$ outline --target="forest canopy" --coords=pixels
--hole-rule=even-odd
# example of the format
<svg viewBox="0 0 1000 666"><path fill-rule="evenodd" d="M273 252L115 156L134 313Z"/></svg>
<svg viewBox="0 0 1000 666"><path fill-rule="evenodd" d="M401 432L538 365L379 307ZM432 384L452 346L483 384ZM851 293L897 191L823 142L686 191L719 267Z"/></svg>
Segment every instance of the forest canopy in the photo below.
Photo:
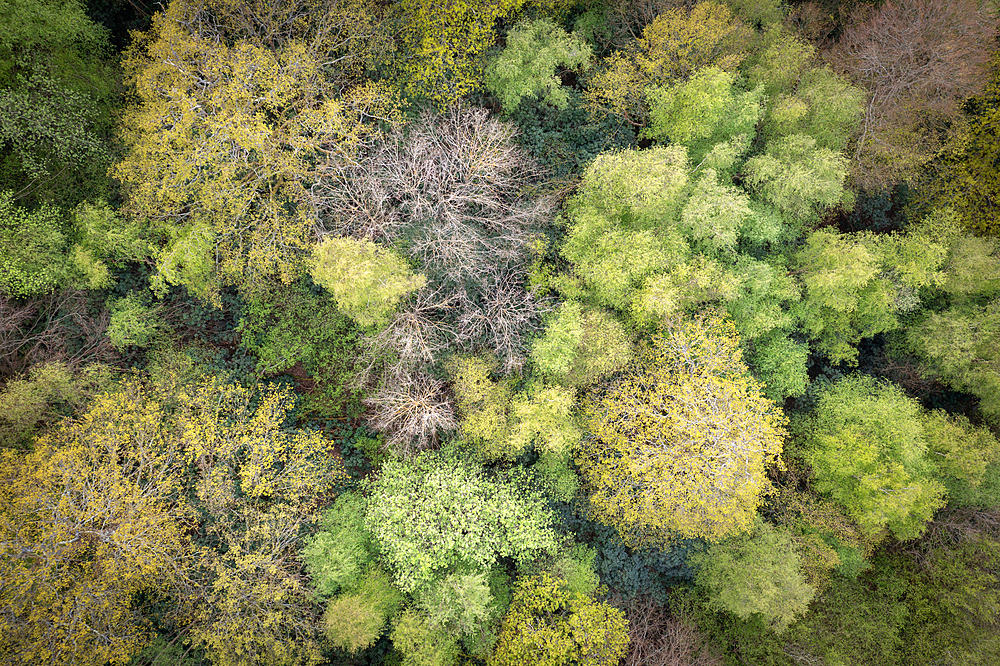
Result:
<svg viewBox="0 0 1000 666"><path fill-rule="evenodd" d="M17 666L321 666L874 664L892 666L1000 664L1000 227L997 222L1000 6L996 0L270 0L10 0L0 4L0 586L0 662Z"/></svg>

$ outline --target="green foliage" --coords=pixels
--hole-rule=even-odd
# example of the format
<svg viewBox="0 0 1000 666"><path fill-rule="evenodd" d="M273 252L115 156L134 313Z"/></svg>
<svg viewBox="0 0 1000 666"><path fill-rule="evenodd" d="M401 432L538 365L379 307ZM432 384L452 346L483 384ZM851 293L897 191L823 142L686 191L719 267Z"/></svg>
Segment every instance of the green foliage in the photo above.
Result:
<svg viewBox="0 0 1000 666"><path fill-rule="evenodd" d="M857 358L856 346L861 339L899 328L897 314L916 309L919 304L918 289L941 282L940 268L945 259L945 245L921 232L898 236L875 236L868 232L847 235L825 230L811 233L796 258L806 291L800 310L804 329L831 361L855 363Z"/></svg>
<svg viewBox="0 0 1000 666"><path fill-rule="evenodd" d="M524 98L540 98L542 102L562 109L568 107L569 97L556 74L557 68L585 70L589 67L592 54L590 45L577 34L569 34L546 17L516 24L507 35L505 49L487 67L485 80L487 88L499 98L505 111L509 113L516 109Z"/></svg>
<svg viewBox="0 0 1000 666"><path fill-rule="evenodd" d="M933 468L926 458L927 446L919 404L894 385L882 384L862 374L844 378L822 390L807 436L807 459L815 472L817 487L843 505L866 534L873 535L888 527L899 540L911 539L920 535L936 509L944 505L944 486L931 475Z"/></svg>
<svg viewBox="0 0 1000 666"><path fill-rule="evenodd" d="M748 530L767 486L766 466L775 463L782 449L783 419L775 405L763 397L760 385L746 372L733 324L717 318L668 322L624 377L590 399L584 411L590 436L582 441L577 459L591 491L591 510L595 518L617 529L629 545L670 543L677 536L706 538L714 541Z"/></svg>
<svg viewBox="0 0 1000 666"><path fill-rule="evenodd" d="M130 346L146 347L152 344L158 332L164 329L164 325L158 316L158 308L144 304L140 295L133 291L123 298L117 299L109 303L109 309L111 313L107 334L113 346L120 351Z"/></svg>
<svg viewBox="0 0 1000 666"><path fill-rule="evenodd" d="M622 611L577 592L570 591L563 580L544 573L539 576L521 581L516 588L510 610L504 619L496 648L489 662L490 666L520 666L529 663L541 666L613 666L624 656L628 645L628 625Z"/></svg>
<svg viewBox="0 0 1000 666"><path fill-rule="evenodd" d="M815 589L807 583L802 574L800 558L788 533L775 529L766 523L760 523L753 533L738 536L710 546L707 551L689 556L689 562L698 569L695 579L698 584L708 590L711 608L730 612L744 619L759 613L776 632L782 632L806 611L815 593Z"/></svg>
<svg viewBox="0 0 1000 666"><path fill-rule="evenodd" d="M613 53L590 81L585 95L591 109L598 115L606 114L614 116L637 127L646 125L648 118L647 92L686 79L694 72L708 66L715 66L726 71L734 70L743 58L751 32L725 5L710 0L697 3L690 12L680 8L671 8L655 17L643 30L642 37L632 42L626 50Z"/></svg>
<svg viewBox="0 0 1000 666"><path fill-rule="evenodd" d="M948 384L957 389L967 391L979 398L981 411L992 420L1000 417L1000 298L981 306L954 307L941 312L933 312L907 330L906 337L908 347Z"/></svg>
<svg viewBox="0 0 1000 666"><path fill-rule="evenodd" d="M370 501L365 523L384 559L393 571L397 585L405 592L410 592L433 579L437 573L464 563L487 570L501 557L510 557L518 561L530 559L540 553L554 551L556 537L550 526L551 518L538 499L526 495L511 483L486 479L482 470L445 454L425 453L405 462L388 461L370 485Z"/></svg>
<svg viewBox="0 0 1000 666"><path fill-rule="evenodd" d="M372 646L385 631L391 618L395 616L403 604L404 596L392 583L389 576L379 568L373 566L368 568L349 591L329 601L321 621L322 628L327 639L333 646L355 653Z"/></svg>
<svg viewBox="0 0 1000 666"><path fill-rule="evenodd" d="M801 134L794 134L769 142L764 153L747 161L747 182L760 193L763 198L784 213L802 221L811 221L835 205L851 202L851 195L843 184L849 170L846 159L835 151L820 147L815 138Z"/></svg>
<svg viewBox="0 0 1000 666"><path fill-rule="evenodd" d="M0 290L16 297L44 294L62 286L67 277L66 256L66 237L63 231L63 216L58 209L44 205L32 212L14 204L12 192L0 192Z"/></svg>
<svg viewBox="0 0 1000 666"><path fill-rule="evenodd" d="M631 343L622 327L615 318L600 310L588 308L575 301L565 301L549 320L542 336L533 342L531 357L539 371L548 379L574 387L586 386L624 367L632 356Z"/></svg>
<svg viewBox="0 0 1000 666"><path fill-rule="evenodd" d="M988 466L1000 462L1000 442L990 430L982 426L976 427L963 415L953 415L941 410L934 410L924 414L922 420L924 435L928 445L928 456L943 476L960 480L975 488L981 485L985 477Z"/></svg>
<svg viewBox="0 0 1000 666"><path fill-rule="evenodd" d="M577 199L569 208L571 224L562 252L598 304L626 311L633 291L647 275L667 269L685 254L686 247L676 230L664 224L679 217L681 196L687 184L687 156L684 147L671 146L639 151L631 150L598 156L585 171Z"/></svg>
<svg viewBox="0 0 1000 666"><path fill-rule="evenodd" d="M696 72L691 78L668 87L652 88L648 94L650 108L650 124L644 132L646 136L664 143L680 144L689 148L691 161L697 165L715 144L740 135L752 137L763 110L763 89L759 87L748 92L739 92L734 89L735 73L724 71L717 67L707 67Z"/></svg>
<svg viewBox="0 0 1000 666"><path fill-rule="evenodd" d="M808 345L797 342L778 332L754 341L747 361L756 376L762 380L765 395L776 402L782 401L789 396L802 396L806 391L809 381L806 369L809 352Z"/></svg>
<svg viewBox="0 0 1000 666"><path fill-rule="evenodd" d="M493 379L497 364L493 361L477 357L465 357L453 361L453 389L461 417L461 434L469 441L488 459L517 456L517 452L511 452L507 446L509 435L509 411L513 394L508 382L499 382Z"/></svg>
<svg viewBox="0 0 1000 666"><path fill-rule="evenodd" d="M368 584L361 581L363 576L377 576L377 572L369 571L368 567L373 561L375 554L370 535L364 525L365 499L355 493L350 492L339 495L331 507L324 512L320 525L320 531L307 541L302 550L301 557L311 578L312 587L319 596L332 596L342 589L354 592Z"/></svg>
<svg viewBox="0 0 1000 666"><path fill-rule="evenodd" d="M416 595L416 607L425 613L427 623L431 630L444 632L448 635L460 639L468 652L480 657L488 656L495 640L494 625L499 618L487 574L482 572L467 572L459 570L448 574L430 584Z"/></svg>
<svg viewBox="0 0 1000 666"><path fill-rule="evenodd" d="M518 395L511 406L511 433L509 446L511 451L521 452L533 443L538 450L557 455L565 455L572 451L580 438L581 432L572 414L575 400L575 393L572 389L561 387L546 387L535 390L529 395Z"/></svg>
<svg viewBox="0 0 1000 666"><path fill-rule="evenodd" d="M391 251L380 247L370 241L336 237L328 237L313 248L312 261L309 268L313 280L330 292L341 310L364 326L384 326L402 298L426 285L426 278L422 275L414 275L406 261Z"/></svg>
<svg viewBox="0 0 1000 666"><path fill-rule="evenodd" d="M29 448L39 425L72 415L75 410L83 405L94 383L100 384L100 366L91 366L86 374L75 376L66 364L61 362L49 362L31 367L27 376L9 379L0 392L0 447L13 448Z"/></svg>
<svg viewBox="0 0 1000 666"><path fill-rule="evenodd" d="M458 641L444 630L432 628L428 620L411 609L401 614L394 625L391 636L395 649L402 654L402 666L452 666L457 663L460 652Z"/></svg>
<svg viewBox="0 0 1000 666"><path fill-rule="evenodd" d="M358 390L352 384L360 334L356 324L327 296L301 280L291 285L274 285L271 289L259 292L245 301L237 329L241 335L241 345L257 357L257 373L267 376L277 375L301 364L316 383L315 388L305 399L303 407L335 418L358 409Z"/></svg>

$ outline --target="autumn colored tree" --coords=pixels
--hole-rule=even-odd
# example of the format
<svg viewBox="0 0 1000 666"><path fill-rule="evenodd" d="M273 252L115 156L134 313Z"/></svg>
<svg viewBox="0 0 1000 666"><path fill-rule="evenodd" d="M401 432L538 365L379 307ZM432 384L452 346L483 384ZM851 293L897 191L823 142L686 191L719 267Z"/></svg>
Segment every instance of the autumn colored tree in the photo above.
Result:
<svg viewBox="0 0 1000 666"><path fill-rule="evenodd" d="M492 666L512 666L529 663L545 666L566 666L573 664L592 666L611 666L618 663L627 651L629 641L627 621L622 611L577 592L568 591L564 581L545 572L538 576L521 581L515 589L511 607L503 622L496 648L488 663Z"/></svg>
<svg viewBox="0 0 1000 666"><path fill-rule="evenodd" d="M765 473L766 465L775 463L782 447L783 419L774 404L762 396L760 385L748 375L732 323L716 318L668 322L621 380L593 396L585 406L588 432L576 456L591 493L589 502L596 517L619 531L627 544L662 543L679 535L717 540L749 530L762 495L769 485Z"/></svg>
<svg viewBox="0 0 1000 666"><path fill-rule="evenodd" d="M347 474L327 454L328 441L317 433L286 431L282 427L292 399L286 390L264 390L257 395L238 385L165 373L157 383L128 380L117 390L97 397L79 420L65 422L37 441L32 453L3 452L4 508L2 512L4 588L0 595L4 655L12 663L123 663L149 639L149 629L132 604L135 593L153 593L171 601L173 607L160 620L183 629L220 664L293 664L317 661L315 607L294 560L300 529L311 517L311 499ZM193 548L190 537L222 545L218 548Z"/></svg>
<svg viewBox="0 0 1000 666"><path fill-rule="evenodd" d="M950 123L958 118L962 101L980 90L986 81L991 43L996 31L989 4L975 0L894 0L883 3L877 10L858 13L828 56L836 68L868 91L869 96L861 131L852 161L855 180L863 186L878 189L912 177L941 147L940 139Z"/></svg>
<svg viewBox="0 0 1000 666"><path fill-rule="evenodd" d="M316 179L315 167L329 157L347 154L373 132L364 123L373 116L389 118L393 111L386 90L372 85L351 88L342 95L346 65L331 70L326 63L330 27L310 22L326 14L305 12L303 2L254 4L262 12L272 5L289 9L293 35L246 35L267 26L226 24L227 18L245 18L235 5L220 2L204 6L178 0L154 18L152 30L134 44L123 63L129 82L140 102L123 120L123 137L130 150L113 172L127 186L129 212L159 244L155 285L181 284L203 299L214 301L220 284L236 284L250 291L270 277L287 283L302 272L306 249L313 239L316 222L307 203L306 185ZM347 13L367 11L364 6L347 4ZM350 36L349 43L364 44L364 34ZM230 45L223 38L231 33L239 39ZM361 30L366 18L348 24Z"/></svg>

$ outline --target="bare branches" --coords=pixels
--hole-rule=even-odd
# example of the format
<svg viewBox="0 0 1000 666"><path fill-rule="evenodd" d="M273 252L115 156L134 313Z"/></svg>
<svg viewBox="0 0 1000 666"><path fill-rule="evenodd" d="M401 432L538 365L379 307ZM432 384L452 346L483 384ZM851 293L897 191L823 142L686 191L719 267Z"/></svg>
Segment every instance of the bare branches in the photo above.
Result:
<svg viewBox="0 0 1000 666"><path fill-rule="evenodd" d="M984 83L996 25L985 4L974 0L890 0L869 17L857 13L838 44L829 51L828 57L835 67L869 90L869 99L856 152L858 182L869 187L884 186L909 174L935 153L939 131L959 114L961 101L981 88ZM872 11L865 6L858 11Z"/></svg>
<svg viewBox="0 0 1000 666"><path fill-rule="evenodd" d="M0 293L0 379L23 372L33 364L49 361L63 361L74 367L96 362L107 362L117 356L106 335L109 317L106 309L94 314L89 311L89 302L84 292L67 290L21 303Z"/></svg>
<svg viewBox="0 0 1000 666"><path fill-rule="evenodd" d="M390 446L405 455L434 444L442 433L455 427L454 412L443 383L431 378L444 356L455 351L476 352L484 350L499 357L507 373L519 370L525 359L524 335L537 325L542 306L524 288L524 277L532 257L529 247L555 206L555 198L538 190L541 173L514 141L515 128L490 117L486 110L455 107L441 117L429 111L408 126L396 130L356 160L333 157L321 170L321 180L311 189L312 203L327 232L365 239L396 247L416 263L429 282L384 330L368 339L367 366L358 380L376 389L369 401L371 424L388 433Z"/></svg>
<svg viewBox="0 0 1000 666"><path fill-rule="evenodd" d="M720 666L723 662L707 649L698 635L694 623L686 619L672 616L661 606L649 597L630 602L628 610L630 649L623 662L624 666Z"/></svg>
<svg viewBox="0 0 1000 666"><path fill-rule="evenodd" d="M441 435L457 428L454 406L448 394L445 382L437 380L425 372L419 371L389 378L365 401L370 409L369 423L387 435L387 446L402 456L410 456L439 442Z"/></svg>

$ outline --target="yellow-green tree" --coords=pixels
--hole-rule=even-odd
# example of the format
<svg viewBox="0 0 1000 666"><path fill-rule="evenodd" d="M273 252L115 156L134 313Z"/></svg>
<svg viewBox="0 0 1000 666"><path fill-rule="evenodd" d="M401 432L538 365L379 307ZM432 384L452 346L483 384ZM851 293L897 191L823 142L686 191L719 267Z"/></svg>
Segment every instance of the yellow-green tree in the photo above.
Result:
<svg viewBox="0 0 1000 666"><path fill-rule="evenodd" d="M122 134L129 151L113 172L126 185L129 211L160 244L154 285L180 284L204 299L213 300L221 283L251 289L270 276L288 282L302 272L305 251L313 239L315 223L305 186L314 181L316 165L350 152L371 133L364 121L393 113L387 92L376 84L348 88L343 73L327 63L340 61L333 45L306 29L264 40L248 27L226 25L233 3L217 2L205 7L176 1L154 19L152 29L132 46L124 61L125 75L139 102L124 116Z"/></svg>
<svg viewBox="0 0 1000 666"><path fill-rule="evenodd" d="M150 638L149 627L133 604L136 593L153 593L166 599L171 609L161 620L203 646L215 664L297 664L318 662L317 608L295 559L303 524L313 519L313 499L347 476L328 453L329 442L318 433L288 430L282 427L293 401L289 390L255 391L211 378L184 378L166 371L157 383L128 380L117 390L97 397L86 413L43 436L30 454L0 453L0 576L0 657L11 664L124 664Z"/></svg>
<svg viewBox="0 0 1000 666"><path fill-rule="evenodd" d="M657 16L643 31L643 35L624 51L617 51L607 60L590 82L584 97L594 113L613 115L637 127L646 126L649 114L647 96L652 88L669 85L686 79L696 70L713 65L725 71L732 71L741 63L752 32L740 19L736 18L725 4L710 0L698 3L690 12L683 9L671 9Z"/></svg>
<svg viewBox="0 0 1000 666"><path fill-rule="evenodd" d="M403 46L406 54L402 66L408 91L428 98L442 109L474 90L483 79L482 56L495 40L494 26L497 21L511 16L525 4L525 0L402 0L395 6L402 24Z"/></svg>
<svg viewBox="0 0 1000 666"><path fill-rule="evenodd" d="M624 656L629 643L628 624L621 610L569 589L565 580L545 574L522 581L515 590L510 610L504 620L493 656L489 661L490 666L519 666L523 664L542 666L614 666Z"/></svg>
<svg viewBox="0 0 1000 666"><path fill-rule="evenodd" d="M180 521L184 514L180 500L182 461L176 444L159 429L165 414L160 406L125 392L100 396L82 421L66 424L39 440L31 453L25 455L8 450L0 452L0 578L0 657L6 664L87 664L124 663L147 640L148 629L130 607L134 593L162 589L178 578L178 569L184 566L186 548Z"/></svg>
<svg viewBox="0 0 1000 666"><path fill-rule="evenodd" d="M578 462L591 491L590 502L595 517L618 530L628 544L664 542L674 537L703 537L713 542L750 529L763 492L768 488L766 465L776 463L782 448L784 420L776 406L763 396L762 386L747 373L733 323L715 317L697 320L668 322L621 380L591 398L585 409L590 434L579 447Z"/></svg>

